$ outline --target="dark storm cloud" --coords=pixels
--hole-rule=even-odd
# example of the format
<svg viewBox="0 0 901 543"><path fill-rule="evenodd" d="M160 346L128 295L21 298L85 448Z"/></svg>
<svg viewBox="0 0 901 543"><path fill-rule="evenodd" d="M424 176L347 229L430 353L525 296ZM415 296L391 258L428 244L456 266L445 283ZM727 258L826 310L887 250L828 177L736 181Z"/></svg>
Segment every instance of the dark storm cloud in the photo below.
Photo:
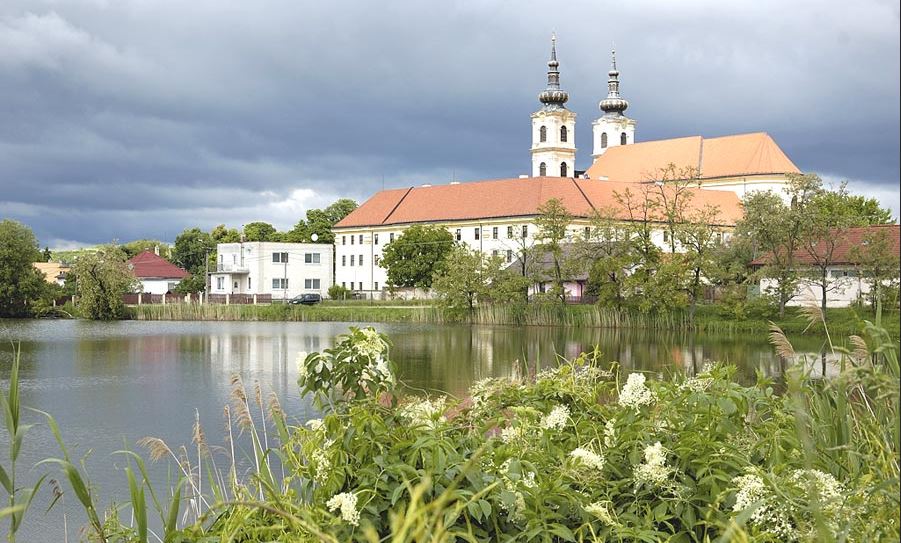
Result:
<svg viewBox="0 0 901 543"><path fill-rule="evenodd" d="M590 161L590 123L597 115L596 103L605 94L610 44L616 42L624 91L641 140L697 134L709 136L768 130L801 168L837 180L850 178L852 188L878 195L896 210L899 169L899 16L897 2L780 2L580 3L424 2L218 2L66 0L46 2L7 0L0 8L0 211L30 224L45 243L90 242L141 237L173 238L183 227L265 219L287 228L308 209L344 195L363 200L378 188L459 179L506 177L528 172L529 116L542 86L550 31L558 32L563 87L571 93L570 108L578 113L579 168Z"/></svg>

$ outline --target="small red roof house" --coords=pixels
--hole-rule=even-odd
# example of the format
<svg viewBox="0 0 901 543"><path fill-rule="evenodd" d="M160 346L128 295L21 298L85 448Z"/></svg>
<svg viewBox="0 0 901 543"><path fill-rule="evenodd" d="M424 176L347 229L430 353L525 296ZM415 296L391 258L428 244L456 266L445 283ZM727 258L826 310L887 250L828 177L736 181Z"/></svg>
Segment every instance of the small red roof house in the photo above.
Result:
<svg viewBox="0 0 901 543"><path fill-rule="evenodd" d="M153 294L163 294L173 291L180 281L189 275L187 271L173 264L151 251L145 251L138 254L127 261L129 268L141 283L143 292Z"/></svg>
<svg viewBox="0 0 901 543"><path fill-rule="evenodd" d="M832 231L830 237L835 243L820 243L813 245L813 252L804 247L795 250L794 258L799 270L812 268L820 263L826 264L827 272L831 285L827 292L827 307L846 307L866 297L870 292L872 286L865 279L860 277L859 265L855 254L864 249L871 240L884 239L890 255L896 259L901 259L901 225L892 224L848 228ZM813 281L803 280L799 282L795 296L788 304L797 306L818 305L821 301L823 292L822 286ZM768 264L772 255L765 254L752 261L752 266L761 267ZM760 283L761 291L765 291L776 286L772 280L764 278Z"/></svg>

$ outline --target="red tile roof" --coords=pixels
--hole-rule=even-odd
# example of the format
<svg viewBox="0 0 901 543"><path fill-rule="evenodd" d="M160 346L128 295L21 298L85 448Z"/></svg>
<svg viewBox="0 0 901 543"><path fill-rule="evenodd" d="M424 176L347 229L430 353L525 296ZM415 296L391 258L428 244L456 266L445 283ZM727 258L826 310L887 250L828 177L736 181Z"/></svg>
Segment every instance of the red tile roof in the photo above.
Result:
<svg viewBox="0 0 901 543"><path fill-rule="evenodd" d="M852 248L863 246L868 234L875 235L882 233L888 236L895 257L901 257L901 225L872 225L863 227L856 227L832 231L831 237L838 240L838 244L834 248L832 258L835 265L842 265L853 264L853 257ZM794 256L796 262L802 265L812 265L816 262L806 249L797 249ZM751 265L763 265L767 263L769 255L765 255L754 260Z"/></svg>
<svg viewBox="0 0 901 543"><path fill-rule="evenodd" d="M129 267L137 278L142 279L154 278L167 279L181 279L188 276L188 272L150 251L143 251L127 261Z"/></svg>
<svg viewBox="0 0 901 543"><path fill-rule="evenodd" d="M767 174L801 173L797 167L767 133L760 132L713 138L697 136L651 141L612 147L596 159L586 173L590 178L626 182L639 182L653 180L660 170L673 163L677 168L697 168L701 179Z"/></svg>
<svg viewBox="0 0 901 543"><path fill-rule="evenodd" d="M554 177L534 177L472 182L389 190L377 193L337 224L336 228L391 225L514 217L537 216L539 206L553 198L560 200L571 214L577 217L590 217L595 210L617 208L620 219L629 217L617 202L616 195L626 191L657 190L654 185L637 185L633 183L602 182L594 180ZM709 204L718 206L720 211L719 225L733 225L743 215L738 195L728 191L689 189L693 193L692 204L699 207Z"/></svg>

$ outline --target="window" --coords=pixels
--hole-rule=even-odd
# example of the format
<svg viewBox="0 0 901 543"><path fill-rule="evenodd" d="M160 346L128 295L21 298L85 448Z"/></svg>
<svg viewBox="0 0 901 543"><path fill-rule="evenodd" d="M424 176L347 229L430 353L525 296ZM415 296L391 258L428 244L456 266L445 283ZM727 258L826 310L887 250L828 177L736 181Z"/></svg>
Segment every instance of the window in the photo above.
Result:
<svg viewBox="0 0 901 543"><path fill-rule="evenodd" d="M341 284L342 288L346 288L346 281L345 283L343 280Z"/></svg>
<svg viewBox="0 0 901 543"><path fill-rule="evenodd" d="M474 238L475 240L479 240L480 238L481 227L477 227L475 228L474 229Z"/></svg>
<svg viewBox="0 0 901 543"><path fill-rule="evenodd" d="M354 245L355 240L355 236L351 235L350 237L351 245Z"/></svg>
<svg viewBox="0 0 901 543"><path fill-rule="evenodd" d="M513 226L508 226L507 229L507 237L508 239L512 239L513 237Z"/></svg>
<svg viewBox="0 0 901 543"><path fill-rule="evenodd" d="M378 266L380 261L380 255L374 255L374 260L373 258L374 265Z"/></svg>
<svg viewBox="0 0 901 543"><path fill-rule="evenodd" d="M304 289L313 289L317 290L320 289L320 279L304 279Z"/></svg>
<svg viewBox="0 0 901 543"><path fill-rule="evenodd" d="M591 235L591 228L589 227L584 227L584 235L585 239L590 239Z"/></svg>
<svg viewBox="0 0 901 543"><path fill-rule="evenodd" d="M508 263L512 262L512 257L513 253L512 250L507 250L506 255L506 260Z"/></svg>
<svg viewBox="0 0 901 543"><path fill-rule="evenodd" d="M663 232L663 241L665 242L669 242L670 238L670 234L669 231L665 230Z"/></svg>
<svg viewBox="0 0 901 543"><path fill-rule="evenodd" d="M378 282L374 282L374 290L379 290L379 284Z"/></svg>
<svg viewBox="0 0 901 543"><path fill-rule="evenodd" d="M560 165L560 176L563 177L567 177L568 175L568 171L567 164L563 161Z"/></svg>
<svg viewBox="0 0 901 543"><path fill-rule="evenodd" d="M363 283L361 282L359 282L359 290L363 291Z"/></svg>
<svg viewBox="0 0 901 543"><path fill-rule="evenodd" d="M622 134L621 132L620 143L622 145L626 145L627 143L627 135L624 131Z"/></svg>
<svg viewBox="0 0 901 543"><path fill-rule="evenodd" d="M395 235L393 232L389 234L389 243L394 241L395 237Z"/></svg>
<svg viewBox="0 0 901 543"><path fill-rule="evenodd" d="M320 264L321 260L320 253L305 253L304 258L304 262L307 264Z"/></svg>
<svg viewBox="0 0 901 543"><path fill-rule="evenodd" d="M492 239L498 239L499 234L498 233L498 227L494 226L496 227L492 227Z"/></svg>
<svg viewBox="0 0 901 543"><path fill-rule="evenodd" d="M272 288L276 290L284 290L288 289L288 278L272 278Z"/></svg>
<svg viewBox="0 0 901 543"><path fill-rule="evenodd" d="M379 235L378 233L374 233L373 236L373 240L375 245L378 245L379 241Z"/></svg>
<svg viewBox="0 0 901 543"><path fill-rule="evenodd" d="M493 250L492 253L492 257L497 257L499 255L499 251L497 250Z"/></svg>
<svg viewBox="0 0 901 543"><path fill-rule="evenodd" d="M546 126L541 126L539 130L539 141L542 142L546 142L547 140L547 130Z"/></svg>
<svg viewBox="0 0 901 543"><path fill-rule="evenodd" d="M455 240L457 241L461 241L462 237L461 229L456 229L455 232Z"/></svg>
<svg viewBox="0 0 901 543"><path fill-rule="evenodd" d="M560 130L560 141L563 142L567 142L568 135L568 131L566 126L562 126Z"/></svg>
<svg viewBox="0 0 901 543"><path fill-rule="evenodd" d="M278 252L276 253L272 253L272 263L288 263L288 252Z"/></svg>
<svg viewBox="0 0 901 543"><path fill-rule="evenodd" d="M360 254L358 260L358 262L359 266L363 266L363 256L364 255Z"/></svg>
<svg viewBox="0 0 901 543"><path fill-rule="evenodd" d="M360 245L364 244L363 243L363 236L361 233L358 240Z"/></svg>
<svg viewBox="0 0 901 543"><path fill-rule="evenodd" d="M606 132L603 132L601 136L601 145L600 145L602 149L607 147L608 145L608 137Z"/></svg>
<svg viewBox="0 0 901 543"><path fill-rule="evenodd" d="M355 255L350 255L350 265L351 267L355 265Z"/></svg>
<svg viewBox="0 0 901 543"><path fill-rule="evenodd" d="M524 238L525 240L528 236L528 225L522 225L521 232L523 240Z"/></svg>
<svg viewBox="0 0 901 543"><path fill-rule="evenodd" d="M539 176L546 176L547 174L547 167L546 163L542 162L541 162L539 166Z"/></svg>
<svg viewBox="0 0 901 543"><path fill-rule="evenodd" d="M232 260L233 260L232 264L236 264L237 259L237 255L233 254L232 255Z"/></svg>
<svg viewBox="0 0 901 543"><path fill-rule="evenodd" d="M248 277L247 282L247 286L248 290L251 290L251 279L252 278Z"/></svg>
<svg viewBox="0 0 901 543"><path fill-rule="evenodd" d="M342 236L342 245L346 245L346 236Z"/></svg>
<svg viewBox="0 0 901 543"><path fill-rule="evenodd" d="M216 280L216 286L217 290L224 290L224 277L217 277Z"/></svg>
<svg viewBox="0 0 901 543"><path fill-rule="evenodd" d="M346 255L342 255L341 260L341 264L342 266L346 266Z"/></svg>

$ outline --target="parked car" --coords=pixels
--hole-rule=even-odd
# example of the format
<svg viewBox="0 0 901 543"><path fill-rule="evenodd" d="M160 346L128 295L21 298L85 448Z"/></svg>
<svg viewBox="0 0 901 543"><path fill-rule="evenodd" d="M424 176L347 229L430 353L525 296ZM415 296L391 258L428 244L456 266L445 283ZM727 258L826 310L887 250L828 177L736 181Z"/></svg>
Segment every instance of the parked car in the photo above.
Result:
<svg viewBox="0 0 901 543"><path fill-rule="evenodd" d="M321 303L322 299L320 294L312 293L307 293L298 295L288 301L289 304L312 305L316 304Z"/></svg>

